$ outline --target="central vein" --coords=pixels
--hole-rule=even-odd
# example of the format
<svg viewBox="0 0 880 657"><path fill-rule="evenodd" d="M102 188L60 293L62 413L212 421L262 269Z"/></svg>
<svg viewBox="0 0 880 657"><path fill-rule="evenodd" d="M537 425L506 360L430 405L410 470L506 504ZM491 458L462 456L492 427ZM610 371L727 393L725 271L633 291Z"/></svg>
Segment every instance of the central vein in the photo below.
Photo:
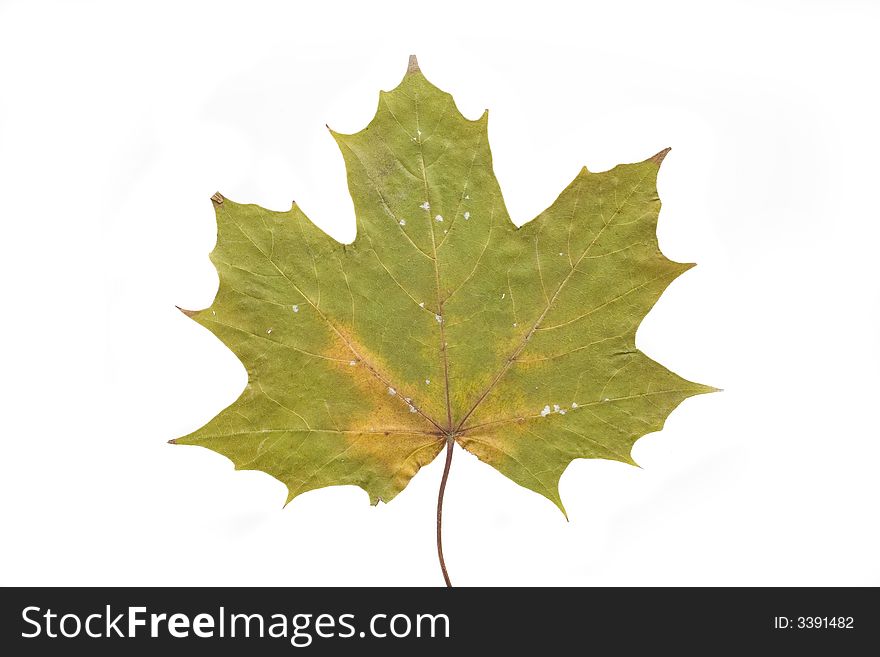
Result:
<svg viewBox="0 0 880 657"><path fill-rule="evenodd" d="M439 326L440 342L440 350L443 363L446 412L447 417L446 430L451 435L453 431L453 425L450 392L450 382L448 365L447 348L444 325L444 302L441 290L441 281L434 227L431 216L431 200L422 142L418 106L418 97L414 97L417 142L419 149L420 168L424 187L425 197L428 206L425 210L431 239L432 253L432 259L434 263L436 302Z"/></svg>

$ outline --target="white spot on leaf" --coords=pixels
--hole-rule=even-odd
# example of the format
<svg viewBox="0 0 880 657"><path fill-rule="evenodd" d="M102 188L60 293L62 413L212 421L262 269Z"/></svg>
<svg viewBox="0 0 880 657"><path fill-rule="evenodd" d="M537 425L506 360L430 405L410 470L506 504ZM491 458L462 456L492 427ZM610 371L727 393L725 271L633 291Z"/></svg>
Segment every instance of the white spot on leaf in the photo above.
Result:
<svg viewBox="0 0 880 657"><path fill-rule="evenodd" d="M578 408L578 404L575 402L574 401L571 405L572 410L573 409L577 409Z"/></svg>
<svg viewBox="0 0 880 657"><path fill-rule="evenodd" d="M545 405L545 407L541 410L540 415L543 417L545 417L551 413L551 410L549 405Z"/></svg>
<svg viewBox="0 0 880 657"><path fill-rule="evenodd" d="M469 220L470 216L470 212L469 211L465 211L463 214L463 218L466 220Z"/></svg>
<svg viewBox="0 0 880 657"><path fill-rule="evenodd" d="M400 227L401 226L405 226L406 225L406 221L403 219L402 218L399 222Z"/></svg>
<svg viewBox="0 0 880 657"><path fill-rule="evenodd" d="M561 410L559 405L558 404L554 404L553 406L553 410L557 412Z"/></svg>
<svg viewBox="0 0 880 657"><path fill-rule="evenodd" d="M423 209L424 210L430 210L430 204L428 201L424 201L419 207Z"/></svg>
<svg viewBox="0 0 880 657"><path fill-rule="evenodd" d="M292 309L294 313L298 313L299 311L299 307L298 305L294 305L293 304Z"/></svg>
<svg viewBox="0 0 880 657"><path fill-rule="evenodd" d="M435 216L435 221L439 222L443 222L444 220L442 216L438 214L438 215Z"/></svg>
<svg viewBox="0 0 880 657"><path fill-rule="evenodd" d="M424 302L420 302L419 305L420 308L424 308L425 307L425 303Z"/></svg>
<svg viewBox="0 0 880 657"><path fill-rule="evenodd" d="M388 387L388 394L392 396L396 395L396 390L392 387Z"/></svg>
<svg viewBox="0 0 880 657"><path fill-rule="evenodd" d="M350 367L351 366L356 366L357 362L353 360L349 362Z"/></svg>
<svg viewBox="0 0 880 657"><path fill-rule="evenodd" d="M272 332L272 328L268 328L266 332L267 334L271 334Z"/></svg>
<svg viewBox="0 0 880 657"><path fill-rule="evenodd" d="M430 383L430 379L426 379L425 382L426 385L429 385Z"/></svg>
<svg viewBox="0 0 880 657"><path fill-rule="evenodd" d="M438 323L442 323L442 316L438 314L435 314L435 319Z"/></svg>

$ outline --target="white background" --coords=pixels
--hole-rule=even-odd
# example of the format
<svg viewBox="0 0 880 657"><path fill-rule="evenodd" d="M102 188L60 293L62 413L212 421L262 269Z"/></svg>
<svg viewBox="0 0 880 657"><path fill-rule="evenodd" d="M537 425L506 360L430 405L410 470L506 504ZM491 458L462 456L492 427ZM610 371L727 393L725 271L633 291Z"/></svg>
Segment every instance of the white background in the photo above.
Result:
<svg viewBox="0 0 880 657"><path fill-rule="evenodd" d="M285 487L262 472L235 472L227 459L203 449L167 446L167 440L195 429L236 398L245 383L244 369L216 338L174 309L210 305L218 282L207 256L215 237L212 192L282 210L295 198L309 216L339 240L355 237L342 159L324 124L346 133L363 128L375 111L378 90L396 86L413 51L429 79L452 94L471 119L491 107L490 136L497 171L511 215L521 224L548 205L584 163L596 172L673 147L660 175L660 242L669 258L700 263L672 285L638 331L639 348L688 378L726 389L687 401L672 415L663 431L641 439L634 452L643 469L605 461L576 461L560 484L571 522L548 503L457 448L445 508L445 551L453 582L463 585L879 585L878 477L880 160L877 5L869 2L707 2L493 3L444 1L427 3L19 2L0 3L0 280L2 284L2 416L0 581L4 584L440 585L434 545L434 505L443 459L422 470L394 502L373 509L362 490L341 486L308 493L283 509Z"/></svg>

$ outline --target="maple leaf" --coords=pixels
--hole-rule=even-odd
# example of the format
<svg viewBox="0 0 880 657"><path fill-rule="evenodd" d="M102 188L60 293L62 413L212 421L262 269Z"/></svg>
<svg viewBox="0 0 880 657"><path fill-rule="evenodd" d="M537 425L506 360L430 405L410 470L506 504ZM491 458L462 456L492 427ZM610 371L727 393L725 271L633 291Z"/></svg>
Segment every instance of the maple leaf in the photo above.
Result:
<svg viewBox="0 0 880 657"><path fill-rule="evenodd" d="M184 312L216 335L245 365L249 382L239 398L201 429L171 442L207 447L230 458L238 469L262 470L288 486L288 502L302 493L325 486L351 484L364 488L373 504L393 499L419 470L446 448L446 462L438 505L438 544L444 576L439 519L453 448L456 443L520 485L542 494L564 511L558 490L559 477L574 458L600 458L632 463L631 448L638 437L661 429L667 416L685 398L715 389L685 380L637 350L636 328L667 286L692 265L672 262L659 251L655 229L660 206L655 179L667 149L643 161L594 174L583 168L549 208L519 229L510 220L494 173L487 135L488 112L473 122L459 113L451 96L428 83L413 57L399 87L381 94L376 115L364 130L350 135L331 132L344 157L357 221L357 237L351 245L340 244L311 223L296 204L284 213L213 196L219 235L211 257L220 277L219 291L209 309Z"/></svg>

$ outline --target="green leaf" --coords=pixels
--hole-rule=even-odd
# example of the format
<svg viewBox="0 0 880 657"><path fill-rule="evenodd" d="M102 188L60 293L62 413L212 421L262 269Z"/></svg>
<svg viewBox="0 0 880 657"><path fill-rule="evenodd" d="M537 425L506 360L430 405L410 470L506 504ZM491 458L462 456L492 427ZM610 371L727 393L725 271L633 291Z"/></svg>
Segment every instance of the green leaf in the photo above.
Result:
<svg viewBox="0 0 880 657"><path fill-rule="evenodd" d="M207 447L230 458L238 469L264 470L288 486L288 502L307 490L350 483L366 490L372 502L389 501L452 440L512 480L547 497L562 509L557 485L564 470L575 458L602 458L632 463L631 447L640 436L661 429L666 417L685 398L714 389L682 379L635 348L636 328L667 286L692 265L671 262L657 248L656 225L660 206L655 181L666 150L641 162L594 174L583 168L548 209L519 229L510 221L494 171L487 136L487 114L472 122L460 114L451 96L428 83L413 59L403 80L394 91L381 93L377 113L365 130L349 135L332 132L344 158L357 221L357 237L351 245L340 244L318 229L295 204L288 212L275 212L214 196L219 238L211 256L221 282L215 301L207 310L183 311L222 340L246 366L249 382L238 400L197 431L171 442Z"/></svg>

